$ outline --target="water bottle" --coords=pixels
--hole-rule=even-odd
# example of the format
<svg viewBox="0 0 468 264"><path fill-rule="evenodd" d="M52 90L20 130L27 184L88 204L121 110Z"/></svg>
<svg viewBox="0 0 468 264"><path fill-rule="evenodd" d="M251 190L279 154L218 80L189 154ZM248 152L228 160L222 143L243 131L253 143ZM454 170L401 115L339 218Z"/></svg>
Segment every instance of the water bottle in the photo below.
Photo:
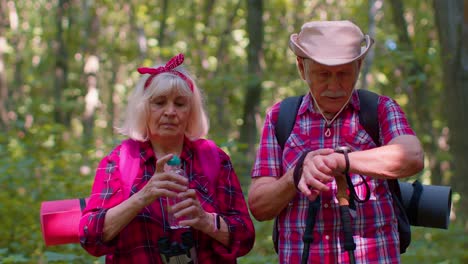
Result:
<svg viewBox="0 0 468 264"><path fill-rule="evenodd" d="M165 171L170 172L172 172L187 178L185 171L182 169L181 162L180 158L176 155L175 155L166 163L165 170ZM187 218L184 217L178 218L178 219L174 217L173 213L169 212L168 213L168 221L171 229L187 228L190 226L181 226L178 222ZM170 197L166 197L168 207L171 207L176 204L182 201L182 199L175 197L174 198Z"/></svg>

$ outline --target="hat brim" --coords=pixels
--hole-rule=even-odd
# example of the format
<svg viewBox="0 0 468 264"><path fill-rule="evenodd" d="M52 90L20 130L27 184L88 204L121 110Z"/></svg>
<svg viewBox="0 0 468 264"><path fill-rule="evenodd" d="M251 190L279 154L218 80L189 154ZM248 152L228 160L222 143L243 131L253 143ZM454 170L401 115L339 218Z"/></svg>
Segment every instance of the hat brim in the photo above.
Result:
<svg viewBox="0 0 468 264"><path fill-rule="evenodd" d="M366 45L361 48L361 52L358 56L351 58L321 58L318 56L313 56L310 54L299 45L297 44L297 40L298 34L296 33L290 36L289 46L295 55L304 58L312 59L318 63L325 65L332 66L341 65L349 63L365 57L367 53L375 41L368 35L364 35L365 39Z"/></svg>

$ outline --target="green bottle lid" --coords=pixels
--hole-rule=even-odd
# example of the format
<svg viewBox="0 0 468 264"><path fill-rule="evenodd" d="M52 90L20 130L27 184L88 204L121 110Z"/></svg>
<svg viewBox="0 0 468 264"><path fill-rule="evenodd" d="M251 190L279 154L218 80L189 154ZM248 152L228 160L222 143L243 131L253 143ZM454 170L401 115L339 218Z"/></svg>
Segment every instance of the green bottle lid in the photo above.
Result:
<svg viewBox="0 0 468 264"><path fill-rule="evenodd" d="M181 162L180 158L176 155L175 155L166 163L171 166L176 166L181 164Z"/></svg>

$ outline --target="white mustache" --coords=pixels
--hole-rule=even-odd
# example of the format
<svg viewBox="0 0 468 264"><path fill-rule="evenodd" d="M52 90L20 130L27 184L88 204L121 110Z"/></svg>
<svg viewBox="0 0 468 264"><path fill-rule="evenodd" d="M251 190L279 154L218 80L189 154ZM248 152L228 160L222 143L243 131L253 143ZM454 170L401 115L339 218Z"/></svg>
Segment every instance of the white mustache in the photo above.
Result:
<svg viewBox="0 0 468 264"><path fill-rule="evenodd" d="M346 96L346 93L343 91L339 91L335 92L327 90L323 92L319 95L325 97L337 98Z"/></svg>

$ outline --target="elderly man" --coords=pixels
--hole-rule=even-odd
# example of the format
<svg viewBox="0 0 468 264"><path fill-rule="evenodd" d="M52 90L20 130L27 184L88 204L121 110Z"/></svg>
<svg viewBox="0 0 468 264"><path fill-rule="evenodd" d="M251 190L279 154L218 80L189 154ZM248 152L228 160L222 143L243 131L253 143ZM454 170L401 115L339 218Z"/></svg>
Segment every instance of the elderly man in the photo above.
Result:
<svg viewBox="0 0 468 264"><path fill-rule="evenodd" d="M348 263L351 257L343 249L344 236L337 195L337 179L348 171L357 196L368 201L356 204L356 213L351 216L352 231L356 248L353 256L357 263L400 263L399 240L396 217L387 180L408 177L423 169L423 151L400 106L391 97L379 96L377 106L380 144L376 144L359 122L360 101L355 86L365 56L374 41L350 21L323 21L305 23L298 34L291 34L289 46L296 56L298 70L309 91L303 98L296 115L292 132L282 148L275 135L275 125L278 121L279 103L272 106L267 113L256 159L252 172L252 178L248 200L251 214L260 221L278 218L279 263L300 263L304 247L302 239L306 226L308 203L316 199L320 201L313 231L313 241L306 255L307 263ZM340 148L346 147L347 151L334 151ZM296 168L296 177L292 176Z"/></svg>

